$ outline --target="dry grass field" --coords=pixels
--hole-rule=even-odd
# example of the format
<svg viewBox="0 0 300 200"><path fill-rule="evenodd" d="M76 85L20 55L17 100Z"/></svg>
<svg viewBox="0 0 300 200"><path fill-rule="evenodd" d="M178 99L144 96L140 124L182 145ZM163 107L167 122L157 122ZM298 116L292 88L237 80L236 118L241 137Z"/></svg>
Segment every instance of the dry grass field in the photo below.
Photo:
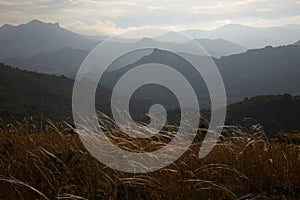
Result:
<svg viewBox="0 0 300 200"><path fill-rule="evenodd" d="M33 124L24 122L7 125L2 125L0 132L0 199L300 199L300 145L287 140L283 141L270 140L261 138L251 139L247 138L233 139L227 139L218 143L210 154L202 160L197 157L201 141L196 139L194 143L186 153L174 163L161 170L145 174L129 174L115 171L105 166L95 159L84 147L76 134L52 124L47 130L40 129Z"/></svg>

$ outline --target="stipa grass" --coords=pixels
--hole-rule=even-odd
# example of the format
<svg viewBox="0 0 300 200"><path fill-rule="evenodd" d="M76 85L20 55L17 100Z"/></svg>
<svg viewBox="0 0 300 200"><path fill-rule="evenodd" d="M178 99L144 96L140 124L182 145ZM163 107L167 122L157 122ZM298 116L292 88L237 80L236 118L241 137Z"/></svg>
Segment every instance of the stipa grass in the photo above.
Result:
<svg viewBox="0 0 300 200"><path fill-rule="evenodd" d="M77 135L51 122L48 129L42 129L24 122L7 126L0 130L0 199L300 199L300 145L289 142L269 141L265 139L251 139L247 138L233 139L227 139L218 143L210 154L203 159L197 158L201 141L196 140L187 152L174 163L161 170L144 174L129 174L116 171L103 165L87 152ZM118 143L118 134L114 134L114 141ZM120 139L120 143L124 144L124 138ZM157 139L156 142L164 142L166 141Z"/></svg>

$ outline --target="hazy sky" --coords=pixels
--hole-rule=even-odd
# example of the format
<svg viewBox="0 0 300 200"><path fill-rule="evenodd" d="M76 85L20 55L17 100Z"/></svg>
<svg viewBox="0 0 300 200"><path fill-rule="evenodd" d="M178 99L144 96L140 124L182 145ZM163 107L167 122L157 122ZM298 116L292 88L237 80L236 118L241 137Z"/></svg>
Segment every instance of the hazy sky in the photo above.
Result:
<svg viewBox="0 0 300 200"><path fill-rule="evenodd" d="M27 0L0 0L0 26L6 23L15 24L25 23L33 19L37 19L48 22L59 22L61 26L80 33L93 34L105 33L109 34L118 33L130 28L141 27L146 27L150 26L167 28L175 30L192 29L212 29L230 23L237 23L245 25L264 27L275 26L281 26L289 24L300 24L300 0L198 0L106 0Z"/></svg>

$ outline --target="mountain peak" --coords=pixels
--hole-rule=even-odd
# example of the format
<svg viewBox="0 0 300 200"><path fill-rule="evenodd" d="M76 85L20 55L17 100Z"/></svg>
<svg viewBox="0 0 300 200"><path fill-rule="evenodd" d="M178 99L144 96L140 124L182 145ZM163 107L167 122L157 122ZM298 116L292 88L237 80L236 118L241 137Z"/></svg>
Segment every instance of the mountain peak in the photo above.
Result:
<svg viewBox="0 0 300 200"><path fill-rule="evenodd" d="M141 42L153 42L154 40L155 39L144 37L138 41Z"/></svg>
<svg viewBox="0 0 300 200"><path fill-rule="evenodd" d="M32 20L26 24L24 24L22 25L32 26L30 25L35 26L51 26L60 27L59 24L60 23L48 23L35 19Z"/></svg>
<svg viewBox="0 0 300 200"><path fill-rule="evenodd" d="M239 24L234 23L230 24L227 24L216 29L245 29L254 28L256 27L252 27Z"/></svg>
<svg viewBox="0 0 300 200"><path fill-rule="evenodd" d="M155 39L151 38L144 37L141 39L136 41L136 43L143 44L143 45L147 45L151 44L151 45L155 43L157 43L157 41Z"/></svg>
<svg viewBox="0 0 300 200"><path fill-rule="evenodd" d="M9 24L5 24L1 27L0 28L1 29L6 29L16 27L14 26Z"/></svg>
<svg viewBox="0 0 300 200"><path fill-rule="evenodd" d="M60 28L60 27L59 23L48 23L35 19L32 20L25 24L21 24L17 26L16 26L9 24L5 24L1 27L0 28L1 29L6 29L22 27L55 27Z"/></svg>
<svg viewBox="0 0 300 200"><path fill-rule="evenodd" d="M30 24L41 24L45 23L41 21L36 19L34 19L29 22L27 23Z"/></svg>

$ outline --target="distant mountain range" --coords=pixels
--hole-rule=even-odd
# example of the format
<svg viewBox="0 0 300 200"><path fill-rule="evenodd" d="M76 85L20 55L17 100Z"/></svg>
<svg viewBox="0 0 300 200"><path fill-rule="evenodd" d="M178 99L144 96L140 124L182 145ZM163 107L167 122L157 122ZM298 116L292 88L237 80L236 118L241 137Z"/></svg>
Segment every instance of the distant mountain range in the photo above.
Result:
<svg viewBox="0 0 300 200"><path fill-rule="evenodd" d="M201 44L208 53L210 55L215 58L219 58L223 56L228 56L234 54L238 54L246 51L247 50L246 48L234 43L227 41L223 39L194 39L200 44Z"/></svg>
<svg viewBox="0 0 300 200"><path fill-rule="evenodd" d="M58 23L47 23L37 20L33 20L27 23L16 26L7 24L0 27L0 61L12 57L26 57L33 56L38 53L45 52L53 52L65 47L69 47L75 49L81 49L89 51L109 36L89 36L78 34L62 28ZM300 25L293 25L281 27L259 28L244 26L237 24L229 24L211 31L197 30L188 30L181 32L195 39L214 57L220 57L243 52L247 49L256 48L260 48L271 45L272 46L277 46L291 44L299 40L300 30ZM167 34L165 37L173 38ZM157 37L162 38L163 36Z"/></svg>
<svg viewBox="0 0 300 200"><path fill-rule="evenodd" d="M199 30L189 30L183 31L183 33L193 38L203 38L214 39L221 38L226 40L240 45L249 49L256 48L262 48L269 45L274 46L278 46L283 45L292 44L299 39L300 35L300 25L292 25L281 27L258 28L256 27L245 26L237 24L229 24L211 31Z"/></svg>
<svg viewBox="0 0 300 200"><path fill-rule="evenodd" d="M90 50L96 45L100 42L101 37L97 37L86 36L74 33L68 30L61 28L58 23L53 24L49 23L45 23L37 20L34 20L26 24L22 24L18 26L5 25L0 28L0 60L12 57L25 57L32 56L38 53L43 52L50 52L58 50L64 47L68 47L76 49L81 49Z"/></svg>
<svg viewBox="0 0 300 200"><path fill-rule="evenodd" d="M300 78L299 80L300 69L299 65L300 61L300 46L289 45L291 46L277 47L275 48L271 47L255 50L249 50L244 53L220 58L214 60L223 78L229 102L235 102L247 97L266 94L279 94L283 93L300 94ZM155 50L150 54L143 57L139 60L125 67L105 73L100 81L105 87L112 88L119 78L127 71L137 66L148 63L161 63L170 66L178 71L186 77L194 87L194 90L198 92L200 100L206 99L206 104L208 95L206 86L201 77L196 75L198 72L193 71L193 67L188 63L184 62L180 57L177 57L168 52L159 50ZM162 91L158 92L156 88L153 92L150 88L147 92L139 94L140 96L145 98L149 95L158 93L160 94L164 94ZM192 58L196 59L201 63L206 58L196 57L193 55L187 55ZM160 96L168 101L171 106L170 99L162 95ZM143 79L143 75L141 75L140 79Z"/></svg>
<svg viewBox="0 0 300 200"><path fill-rule="evenodd" d="M64 75L70 77L75 77L80 65L86 56L88 55L89 51L81 49L73 49L69 47L64 47L64 48L51 52L44 52L38 53L33 56L25 57L14 57L6 59L3 62L12 66L22 69L30 71L35 71L41 73L51 74L58 75Z"/></svg>
<svg viewBox="0 0 300 200"><path fill-rule="evenodd" d="M250 50L244 53L224 57L214 60L222 75L230 102L236 102L246 97L267 94L278 94L283 93L300 94L300 78L299 80L300 69L299 65L300 61L300 46L294 45L279 47L267 47L262 49ZM73 79L81 63L89 52L85 50L75 49L66 47L57 51L48 53L40 53L27 58L11 58L4 61L7 64L23 69L45 73L59 75L64 75ZM170 55L162 53L163 58L157 57L158 55L150 52L148 57L133 57L126 60L122 60L118 64L128 69L135 66L149 62L161 62L162 60L169 61L164 64L176 66L180 62L174 58L169 58ZM118 70L113 72L108 72L106 77L103 78L106 87L112 87L112 81L121 75ZM183 64L178 67L186 73L191 75L196 74L188 70L192 67ZM202 87L201 91L206 88Z"/></svg>
<svg viewBox="0 0 300 200"><path fill-rule="evenodd" d="M79 67L82 62L89 52L88 50L80 49L75 49L68 47L62 47L64 48L51 52L41 52L29 57L14 57L8 58L3 60L3 63L17 67L21 69L32 71L36 71L41 73L45 73L59 75L64 75L69 77L74 78ZM221 39L215 40L200 39L195 41L199 42L209 54L216 57L216 58L227 55L231 55L237 53L245 52L247 50L244 48L239 46ZM153 44L158 43L162 44L166 46L172 46L173 49L182 49L182 45L173 43L164 43L156 41L152 39L141 39L135 42L138 43L147 43L150 47L152 43ZM141 58L133 56L132 58L122 63L125 66L134 62ZM115 48L119 48L119 43L114 42L110 44Z"/></svg>
<svg viewBox="0 0 300 200"><path fill-rule="evenodd" d="M229 55L214 59L223 77L228 95L232 101L237 101L244 97L262 94L275 94L284 92L288 92L292 94L300 94L299 88L300 82L298 76L300 73L299 65L300 61L300 46L294 45L272 48L274 47L267 47L262 49L250 50L244 53L245 48L221 39L214 40L200 39L195 40L203 45L208 52L217 56L231 54ZM21 54L24 56L16 56L4 59L4 63L26 70L58 75L64 75L68 77L74 78L81 63L88 54L90 49L100 42L99 38L84 36L76 34L64 29L60 28L58 24L48 24L35 20L23 25L17 26L4 25L0 30L0 43L6 43L0 46L0 52L9 52L7 53L0 53L0 56L11 54ZM145 59L141 56L134 56L123 61L119 64L124 66L144 63ZM163 43L152 39L144 38L135 42L137 43L148 44ZM171 47L180 51L182 48L182 44L164 42L163 44ZM125 44L112 41L111 45L115 48ZM158 61L153 52L147 59L149 60ZM44 51L26 57L24 54L30 54L41 49ZM171 59L170 63L176 63L176 60ZM188 70L188 67L182 66L183 70ZM57 49L53 51L45 51L51 49ZM8 38L14 38L11 40L4 40ZM168 60L168 54L164 60ZM84 48L79 49L75 47Z"/></svg>
<svg viewBox="0 0 300 200"><path fill-rule="evenodd" d="M63 75L74 78L81 63L92 48L101 42L105 37L103 36L95 37L80 35L64 29L57 24L46 23L36 20L31 21L31 22L17 26L5 25L0 28L0 59L4 63L26 70L58 75ZM210 55L217 58L223 56L244 52L247 50L240 46L222 39L211 40L209 39L197 39L196 41L206 49ZM158 43L163 43L152 39L145 38L135 42L140 43L144 43L150 45ZM166 43L165 41L164 45L172 46L177 49L181 49L181 44L171 43ZM118 42L112 42L111 45L118 49ZM136 61L138 59L132 58L133 60L129 60L128 64Z"/></svg>

